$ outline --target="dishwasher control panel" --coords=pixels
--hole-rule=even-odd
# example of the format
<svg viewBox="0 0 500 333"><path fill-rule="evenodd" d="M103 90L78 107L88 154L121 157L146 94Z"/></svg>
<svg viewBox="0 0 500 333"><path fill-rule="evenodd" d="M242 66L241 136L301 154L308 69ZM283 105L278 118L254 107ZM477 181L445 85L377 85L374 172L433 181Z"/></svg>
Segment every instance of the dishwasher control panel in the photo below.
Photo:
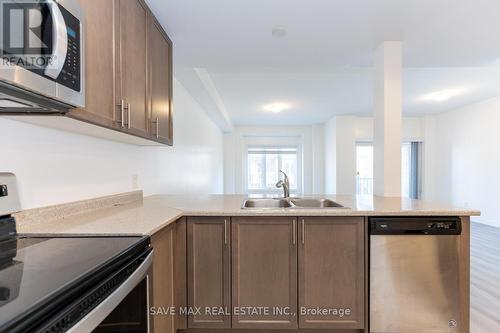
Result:
<svg viewBox="0 0 500 333"><path fill-rule="evenodd" d="M461 234L461 221L459 217L374 217L370 219L370 233L373 235L457 235Z"/></svg>

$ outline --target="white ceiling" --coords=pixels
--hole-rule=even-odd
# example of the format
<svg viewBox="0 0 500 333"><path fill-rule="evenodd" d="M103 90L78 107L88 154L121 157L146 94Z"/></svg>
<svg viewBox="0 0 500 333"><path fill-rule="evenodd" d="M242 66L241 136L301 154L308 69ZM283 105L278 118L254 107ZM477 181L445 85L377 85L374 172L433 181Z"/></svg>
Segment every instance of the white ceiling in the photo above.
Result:
<svg viewBox="0 0 500 333"><path fill-rule="evenodd" d="M235 71L211 70L209 72L220 94L232 121L237 125L295 125L320 123L329 120L333 115L356 114L369 116L372 112L372 71L368 69L350 70L344 71L313 70L301 71L258 70L239 72ZM410 68L403 71L403 110L406 115L420 115L441 111L500 95L500 68L493 70L489 68L456 68L422 69ZM424 101L424 96L434 91L439 91L445 89L464 89L464 93L445 102ZM277 101L283 101L292 104L290 109L277 114L264 110L262 106Z"/></svg>
<svg viewBox="0 0 500 333"><path fill-rule="evenodd" d="M289 125L319 123L339 114L371 114L372 86L371 67L373 50L383 40L401 40L403 44L403 56L404 114L415 115L439 112L500 94L500 40L498 36L500 29L500 0L247 0L147 0L149 4L174 42L175 75L189 90L195 99L211 113L219 113L219 122L229 118L235 125ZM434 91L455 88L465 89L463 94L442 103L421 101L422 96ZM291 109L278 114L263 111L261 106L275 102L284 102L292 104ZM272 37L271 30L277 26L284 26L288 34L282 38Z"/></svg>

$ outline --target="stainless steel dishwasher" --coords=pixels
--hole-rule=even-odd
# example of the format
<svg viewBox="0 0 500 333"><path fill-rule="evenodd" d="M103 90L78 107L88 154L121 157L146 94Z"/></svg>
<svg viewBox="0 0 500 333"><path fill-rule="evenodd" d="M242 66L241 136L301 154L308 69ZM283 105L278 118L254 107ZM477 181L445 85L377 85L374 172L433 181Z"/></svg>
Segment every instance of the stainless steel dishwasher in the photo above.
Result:
<svg viewBox="0 0 500 333"><path fill-rule="evenodd" d="M461 232L461 220L455 217L427 217L423 218L407 217L380 217L370 219L370 333L461 333L459 287L459 244L458 239Z"/></svg>

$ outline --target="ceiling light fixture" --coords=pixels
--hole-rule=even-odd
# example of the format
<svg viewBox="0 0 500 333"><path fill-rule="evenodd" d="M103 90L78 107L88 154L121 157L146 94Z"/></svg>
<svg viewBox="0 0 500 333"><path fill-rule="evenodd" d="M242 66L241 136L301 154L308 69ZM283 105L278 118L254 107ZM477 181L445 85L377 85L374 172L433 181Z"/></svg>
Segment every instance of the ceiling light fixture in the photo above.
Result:
<svg viewBox="0 0 500 333"><path fill-rule="evenodd" d="M462 94L462 93L466 90L462 88L459 88L455 89L449 89L438 91L425 95L422 99L427 101L431 101L442 102L447 100L455 96Z"/></svg>
<svg viewBox="0 0 500 333"><path fill-rule="evenodd" d="M272 29L272 36L278 38L280 38L285 37L287 32L285 27L281 26L277 26Z"/></svg>
<svg viewBox="0 0 500 333"><path fill-rule="evenodd" d="M274 103L264 106L265 111L269 111L274 113L278 113L290 107L290 105L285 103Z"/></svg>

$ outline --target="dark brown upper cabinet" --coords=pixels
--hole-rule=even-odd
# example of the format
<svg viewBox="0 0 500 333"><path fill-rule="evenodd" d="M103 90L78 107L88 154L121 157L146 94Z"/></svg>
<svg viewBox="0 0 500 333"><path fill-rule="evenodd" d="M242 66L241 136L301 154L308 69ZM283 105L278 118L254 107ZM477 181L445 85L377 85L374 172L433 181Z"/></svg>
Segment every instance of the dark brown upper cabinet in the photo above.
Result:
<svg viewBox="0 0 500 333"><path fill-rule="evenodd" d="M232 308L244 309L248 307L254 309L267 308L268 314L259 310L258 313L232 313L232 329L297 329L297 247L296 218L288 217L234 217L232 221Z"/></svg>
<svg viewBox="0 0 500 333"><path fill-rule="evenodd" d="M85 77L86 105L85 109L73 109L66 115L76 119L81 120L113 129L119 129L119 121L115 103L115 46L114 42L116 1L88 0L78 0L85 13Z"/></svg>
<svg viewBox="0 0 500 333"><path fill-rule="evenodd" d="M173 72L172 63L173 50L171 41L156 19L152 18L150 26L150 76L150 99L150 108L151 112L150 123L151 128L150 133L154 138L160 142L171 145L173 144L173 127L172 106L173 84L173 77L171 73Z"/></svg>
<svg viewBox="0 0 500 333"><path fill-rule="evenodd" d="M86 14L85 56L86 90L86 108L70 110L69 117L94 124L154 142L171 145L173 141L172 109L173 81L172 59L173 47L171 41L143 0L78 0Z"/></svg>
<svg viewBox="0 0 500 333"><path fill-rule="evenodd" d="M148 56L149 17L148 10L145 3L140 0L117 0L118 5L118 16L115 52L117 60L116 81L116 104L120 109L120 114L121 126L126 128L127 132L136 135L146 137L148 136L148 85L147 81L148 75Z"/></svg>
<svg viewBox="0 0 500 333"><path fill-rule="evenodd" d="M231 316L218 312L210 313L204 310L210 308L223 309L229 313L231 309L230 298L231 293L230 282L230 247L229 218L217 217L189 217L187 227L187 297L188 307L192 309L200 309L200 313L189 313L188 318L188 328L231 328Z"/></svg>
<svg viewBox="0 0 500 333"><path fill-rule="evenodd" d="M299 219L298 275L299 305L299 327L306 329L363 329L365 325L365 304L364 300L365 280L365 225L363 217L308 217ZM332 312L327 314L304 313L309 309L318 309L332 309Z"/></svg>

